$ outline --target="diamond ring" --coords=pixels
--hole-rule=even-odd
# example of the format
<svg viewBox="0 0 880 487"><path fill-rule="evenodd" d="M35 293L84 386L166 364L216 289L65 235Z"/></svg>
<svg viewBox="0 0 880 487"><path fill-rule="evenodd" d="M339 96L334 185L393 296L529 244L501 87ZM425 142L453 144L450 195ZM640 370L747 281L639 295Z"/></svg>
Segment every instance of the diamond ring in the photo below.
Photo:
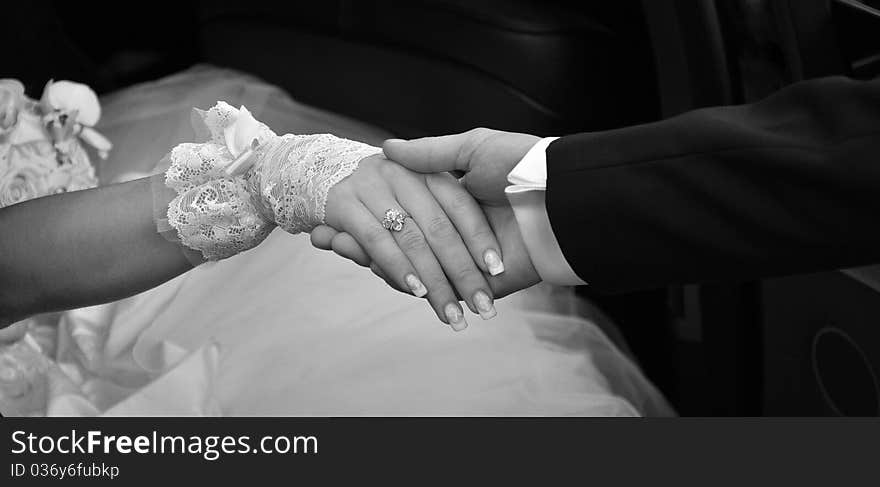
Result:
<svg viewBox="0 0 880 487"><path fill-rule="evenodd" d="M391 231L398 232L402 231L405 223L405 219L411 217L406 213L396 209L388 209L385 213L384 218L381 223L384 228Z"/></svg>

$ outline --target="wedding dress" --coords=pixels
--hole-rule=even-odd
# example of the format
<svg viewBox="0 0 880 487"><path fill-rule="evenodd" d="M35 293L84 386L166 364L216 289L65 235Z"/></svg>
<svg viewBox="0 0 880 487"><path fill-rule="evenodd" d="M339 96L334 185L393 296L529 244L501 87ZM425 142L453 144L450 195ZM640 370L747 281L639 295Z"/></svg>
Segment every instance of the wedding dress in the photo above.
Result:
<svg viewBox="0 0 880 487"><path fill-rule="evenodd" d="M24 341L46 357L28 366L41 373L31 386L27 413L55 415L570 415L618 416L672 414L670 407L633 362L618 349L601 329L609 325L600 313L567 289L541 285L496 301L498 316L489 321L476 320L464 333L455 333L438 321L425 301L395 292L369 272L333 254L312 249L307 235L292 236L276 229L258 247L227 259L204 264L158 287L125 300L62 313L56 338L46 339L45 328L36 327ZM248 107L255 116L279 133L328 133L377 145L391 134L345 118L302 105L270 85L229 70L201 67L155 82L133 87L103 98L104 116L98 128L114 143L114 151L97 169L102 184L147 176L161 156L177 143L194 140L189 120L191 107L209 108L218 100Z"/></svg>

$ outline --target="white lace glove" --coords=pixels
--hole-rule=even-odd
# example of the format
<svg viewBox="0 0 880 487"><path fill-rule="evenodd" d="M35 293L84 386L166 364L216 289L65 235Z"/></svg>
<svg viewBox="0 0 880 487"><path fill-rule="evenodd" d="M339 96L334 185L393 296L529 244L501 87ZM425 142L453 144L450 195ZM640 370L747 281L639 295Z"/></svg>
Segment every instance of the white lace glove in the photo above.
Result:
<svg viewBox="0 0 880 487"><path fill-rule="evenodd" d="M326 134L278 136L265 125L255 120L245 108L237 109L221 101L206 112L194 111L194 124L198 132L210 137L207 142L178 144L166 157L167 170L164 176L164 186L154 192L157 203L157 229L167 238L199 253L184 252L194 263L223 259L254 247L264 240L276 225L291 233L309 232L323 222L327 195L333 186L356 170L361 159L381 152L380 148ZM176 193L164 212L162 202L167 200L168 187Z"/></svg>

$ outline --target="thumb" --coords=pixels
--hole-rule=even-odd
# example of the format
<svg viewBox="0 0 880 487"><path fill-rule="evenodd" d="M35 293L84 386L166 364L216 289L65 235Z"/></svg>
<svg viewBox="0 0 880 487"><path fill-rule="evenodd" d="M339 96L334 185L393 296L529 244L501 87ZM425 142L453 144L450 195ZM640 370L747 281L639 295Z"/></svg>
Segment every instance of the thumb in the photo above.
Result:
<svg viewBox="0 0 880 487"><path fill-rule="evenodd" d="M384 141L383 148L385 157L411 170L423 173L434 173L452 171L468 171L470 167L469 155L471 151L465 149L472 146L474 135L473 131L452 135L420 138L411 140L392 139Z"/></svg>

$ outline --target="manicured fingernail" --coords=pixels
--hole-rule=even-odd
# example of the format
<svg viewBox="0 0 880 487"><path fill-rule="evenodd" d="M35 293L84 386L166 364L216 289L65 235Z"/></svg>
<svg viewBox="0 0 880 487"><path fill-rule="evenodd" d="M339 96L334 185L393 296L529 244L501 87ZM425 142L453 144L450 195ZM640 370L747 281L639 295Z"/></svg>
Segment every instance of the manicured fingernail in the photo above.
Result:
<svg viewBox="0 0 880 487"><path fill-rule="evenodd" d="M396 143L405 142L405 140L404 139L400 139L394 138L396 139L388 139L384 142L391 143Z"/></svg>
<svg viewBox="0 0 880 487"><path fill-rule="evenodd" d="M484 256L484 261L488 268L491 275L495 276L504 272L504 266L498 254L495 250L490 249L485 251Z"/></svg>
<svg viewBox="0 0 880 487"><path fill-rule="evenodd" d="M464 330L468 325L463 313L461 309L457 303L449 303L444 307L444 312L449 323L453 330L458 331Z"/></svg>
<svg viewBox="0 0 880 487"><path fill-rule="evenodd" d="M408 274L405 278L405 282L415 296L420 298L425 296L428 292L426 288L419 278L412 274Z"/></svg>
<svg viewBox="0 0 880 487"><path fill-rule="evenodd" d="M488 320L496 316L497 314L491 299L483 290L476 292L473 297L473 301L482 319Z"/></svg>

